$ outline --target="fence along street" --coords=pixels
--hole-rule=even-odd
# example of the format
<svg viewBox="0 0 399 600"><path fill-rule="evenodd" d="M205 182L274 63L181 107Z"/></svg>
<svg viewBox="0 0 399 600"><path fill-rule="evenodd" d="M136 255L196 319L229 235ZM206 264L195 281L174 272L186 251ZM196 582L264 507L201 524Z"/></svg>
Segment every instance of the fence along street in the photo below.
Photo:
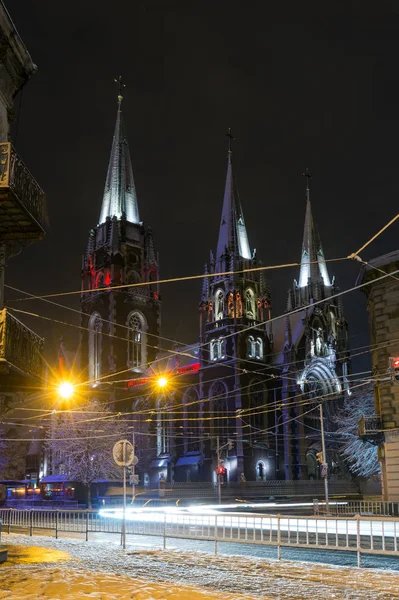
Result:
<svg viewBox="0 0 399 600"><path fill-rule="evenodd" d="M197 512L186 512L176 508L173 512L160 510L128 511L126 523L126 533L132 535L160 536L163 540L163 547L166 548L168 538L214 541L214 553L217 553L218 543L228 542L274 546L278 549L278 558L281 558L281 549L287 547L308 548L357 552L357 566L361 567L361 554L376 554L388 556L399 556L398 542L399 532L399 517L368 516L342 517L319 516L305 517L291 517L276 515L263 515L248 513L228 513L211 511ZM91 533L108 533L123 534L123 509L104 509L99 512L87 510L28 510L0 509L0 518L3 522L3 529L19 528L28 529L31 536L34 530L53 530L57 538L60 532L83 533L87 542Z"/></svg>

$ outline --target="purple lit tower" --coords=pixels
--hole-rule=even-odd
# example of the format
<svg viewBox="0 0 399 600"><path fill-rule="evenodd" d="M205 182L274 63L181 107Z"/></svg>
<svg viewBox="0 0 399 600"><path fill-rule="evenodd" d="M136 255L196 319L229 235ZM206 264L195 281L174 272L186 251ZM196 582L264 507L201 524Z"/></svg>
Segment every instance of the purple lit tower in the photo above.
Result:
<svg viewBox="0 0 399 600"><path fill-rule="evenodd" d="M302 408L301 401L314 397L323 398L325 420L331 430L334 426L333 416L337 411L345 393L350 394L348 379L350 366L347 323L344 316L343 305L341 299L332 297L338 290L335 284L335 278L330 278L319 235L313 217L310 199L309 173L306 171L306 209L299 278L288 293L287 312L298 311L287 315L285 322L285 342L278 361L281 365L283 382L282 391L283 405L285 399L284 417L285 479L319 478L319 470L315 455L321 450L319 434L315 434L311 427L319 430L318 410L302 418L301 416L309 407Z"/></svg>
<svg viewBox="0 0 399 600"><path fill-rule="evenodd" d="M274 424L275 414L256 409L274 401L274 392L270 385L273 380L273 369L270 364L271 344L271 330L266 322L270 317L270 296L262 272L244 272L256 265L255 251L251 252L242 208L233 170L232 136L229 129L229 145L226 180L216 254L211 253L209 264L205 266L205 274L200 305L200 394L202 401L201 415L204 440L201 447L204 457L204 470L215 479L217 440L223 446L230 438L233 442L233 449L223 451L224 466L227 470L226 478L231 481L276 479L278 468L276 464L276 437L264 431ZM241 410L249 411L243 419L238 416Z"/></svg>

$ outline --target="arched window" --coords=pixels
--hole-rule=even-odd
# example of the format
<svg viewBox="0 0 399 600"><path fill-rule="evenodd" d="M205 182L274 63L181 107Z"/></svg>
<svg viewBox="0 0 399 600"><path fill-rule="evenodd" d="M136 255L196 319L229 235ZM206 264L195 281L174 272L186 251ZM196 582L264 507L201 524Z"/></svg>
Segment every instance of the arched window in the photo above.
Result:
<svg viewBox="0 0 399 600"><path fill-rule="evenodd" d="M173 426L170 420L170 415L168 411L170 408L170 400L166 397L160 397L157 402L158 415L157 416L157 454L169 454L171 450L171 441L173 430Z"/></svg>
<svg viewBox="0 0 399 600"><path fill-rule="evenodd" d="M140 312L136 311L129 315L127 324L128 328L128 365L133 369L138 370L146 364L147 358L146 333L147 327L146 321L143 315Z"/></svg>
<svg viewBox="0 0 399 600"><path fill-rule="evenodd" d="M224 293L223 291L219 289L216 293L215 298L215 320L219 320L223 319L224 315Z"/></svg>
<svg viewBox="0 0 399 600"><path fill-rule="evenodd" d="M245 292L245 313L247 318L255 319L256 315L255 308L255 302L254 293L252 289L251 288L247 288Z"/></svg>
<svg viewBox="0 0 399 600"><path fill-rule="evenodd" d="M266 480L266 466L264 462L265 461L259 461L257 465L256 471L257 479L258 480L262 481Z"/></svg>
<svg viewBox="0 0 399 600"><path fill-rule="evenodd" d="M216 361L218 358L218 342L216 339L212 339L210 342L210 360L212 361Z"/></svg>
<svg viewBox="0 0 399 600"><path fill-rule="evenodd" d="M248 336L248 357L250 358L254 358L255 356L255 341L253 336Z"/></svg>
<svg viewBox="0 0 399 600"><path fill-rule="evenodd" d="M89 320L88 329L89 330L88 339L89 380L93 382L97 381L101 375L101 353L102 331L102 320L99 313L95 312L91 316Z"/></svg>
<svg viewBox="0 0 399 600"><path fill-rule="evenodd" d="M221 336L218 340L218 358L220 359L224 359L226 356L226 342L224 338L222 337Z"/></svg>
<svg viewBox="0 0 399 600"><path fill-rule="evenodd" d="M263 358L263 340L259 337L257 337L254 345L255 347L255 358L259 360L262 360Z"/></svg>
<svg viewBox="0 0 399 600"><path fill-rule="evenodd" d="M210 342L210 360L215 361L226 358L226 343L225 338L221 337L217 339L212 339Z"/></svg>

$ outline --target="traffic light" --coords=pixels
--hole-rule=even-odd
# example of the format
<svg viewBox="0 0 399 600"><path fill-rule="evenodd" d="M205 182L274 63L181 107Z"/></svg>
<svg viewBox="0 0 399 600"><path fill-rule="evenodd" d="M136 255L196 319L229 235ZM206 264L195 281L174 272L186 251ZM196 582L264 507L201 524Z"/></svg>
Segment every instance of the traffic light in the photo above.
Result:
<svg viewBox="0 0 399 600"><path fill-rule="evenodd" d="M390 357L389 362L390 360L390 374L392 383L396 385L399 385L399 357Z"/></svg>
<svg viewBox="0 0 399 600"><path fill-rule="evenodd" d="M219 475L221 476L226 474L227 470L224 466L221 465L217 467L216 471L217 475Z"/></svg>
<svg viewBox="0 0 399 600"><path fill-rule="evenodd" d="M321 464L325 463L324 462L323 452L318 452L317 454L316 452L316 457L317 461Z"/></svg>

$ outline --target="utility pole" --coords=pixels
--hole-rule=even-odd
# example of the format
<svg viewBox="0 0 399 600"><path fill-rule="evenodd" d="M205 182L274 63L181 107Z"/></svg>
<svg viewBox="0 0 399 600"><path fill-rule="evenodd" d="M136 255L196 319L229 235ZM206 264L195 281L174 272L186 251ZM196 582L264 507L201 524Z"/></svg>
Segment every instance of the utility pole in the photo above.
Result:
<svg viewBox="0 0 399 600"><path fill-rule="evenodd" d="M221 476L219 472L220 462L220 451L219 440L219 436L217 436L217 475L218 495L218 503L221 504Z"/></svg>
<svg viewBox="0 0 399 600"><path fill-rule="evenodd" d="M133 504L135 500L135 467L134 460L131 467L131 471L132 479L131 477L132 485L132 501L131 503ZM135 456L135 433L133 430L132 436L133 452L133 456Z"/></svg>
<svg viewBox="0 0 399 600"><path fill-rule="evenodd" d="M326 513L329 514L329 504L328 481L328 466L326 453L325 440L324 426L323 409L323 402L321 401L319 405L320 417L321 436L322 450L322 455L323 459L321 467L322 467L322 476L324 471L324 483L325 493Z"/></svg>
<svg viewBox="0 0 399 600"><path fill-rule="evenodd" d="M0 309L1 311L4 307L4 294L5 280L6 258L6 246L3 242L0 246Z"/></svg>

